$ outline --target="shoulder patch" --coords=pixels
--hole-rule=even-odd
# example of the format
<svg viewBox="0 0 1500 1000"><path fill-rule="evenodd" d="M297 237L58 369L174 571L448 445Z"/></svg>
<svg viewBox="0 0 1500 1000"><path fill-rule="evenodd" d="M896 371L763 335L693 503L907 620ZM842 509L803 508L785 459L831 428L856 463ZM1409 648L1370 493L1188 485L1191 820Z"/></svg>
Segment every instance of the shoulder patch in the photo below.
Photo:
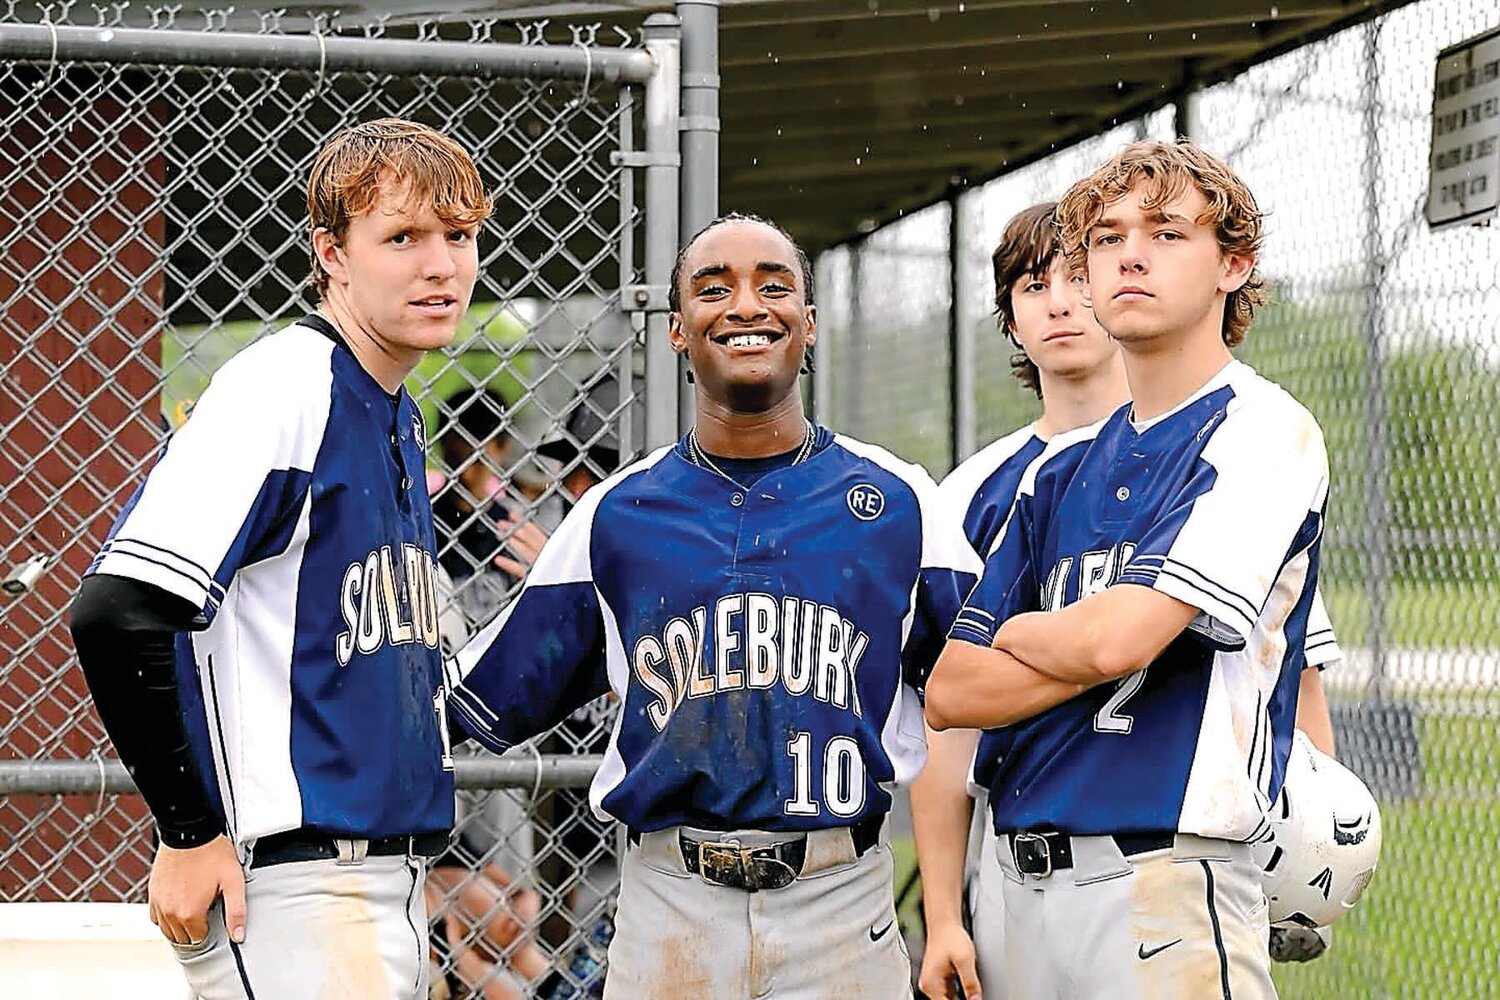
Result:
<svg viewBox="0 0 1500 1000"><path fill-rule="evenodd" d="M867 483L860 483L850 488L846 496L846 502L850 511L857 518L864 521L873 521L881 515L885 506L885 495L874 485Z"/></svg>

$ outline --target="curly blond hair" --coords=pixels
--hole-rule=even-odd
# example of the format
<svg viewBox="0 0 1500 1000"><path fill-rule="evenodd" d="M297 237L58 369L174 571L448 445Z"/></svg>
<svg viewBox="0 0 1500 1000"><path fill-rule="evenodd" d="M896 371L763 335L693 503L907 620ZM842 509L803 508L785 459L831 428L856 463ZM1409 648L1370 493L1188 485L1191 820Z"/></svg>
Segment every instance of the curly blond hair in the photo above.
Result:
<svg viewBox="0 0 1500 1000"><path fill-rule="evenodd" d="M325 228L342 244L352 220L375 206L387 186L416 202L429 204L443 223L458 230L483 223L493 211L493 196L486 194L476 166L467 151L453 139L425 125L397 118L383 118L344 128L322 147L313 165L307 187L309 234ZM329 277L313 252L311 264L311 281L320 296L327 292Z"/></svg>
<svg viewBox="0 0 1500 1000"><path fill-rule="evenodd" d="M1194 187L1207 199L1207 207L1195 222L1214 229L1221 254L1243 254L1257 259L1263 242L1263 215L1248 187L1225 163L1193 143L1185 140L1177 142L1143 141L1129 144L1103 165L1074 184L1058 203L1057 214L1062 249L1072 267L1086 268L1086 237L1106 209L1139 185L1146 187L1142 207L1148 211L1165 205ZM1244 285L1226 297L1221 336L1228 347L1241 345L1257 308L1265 302L1265 282L1254 265Z"/></svg>

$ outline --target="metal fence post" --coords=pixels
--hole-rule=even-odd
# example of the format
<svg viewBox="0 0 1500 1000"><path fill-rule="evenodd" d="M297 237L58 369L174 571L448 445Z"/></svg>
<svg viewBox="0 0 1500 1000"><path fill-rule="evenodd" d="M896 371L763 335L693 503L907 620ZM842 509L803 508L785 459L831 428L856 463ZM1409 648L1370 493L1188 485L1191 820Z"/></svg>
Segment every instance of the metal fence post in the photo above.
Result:
<svg viewBox="0 0 1500 1000"><path fill-rule="evenodd" d="M1364 52L1365 64L1362 129L1365 143L1361 179L1364 195L1365 306L1363 338L1365 346L1367 387L1364 396L1364 423L1367 435L1366 517L1364 525L1369 563L1366 582L1371 614L1365 638L1372 663L1370 696L1377 701L1383 696L1386 665L1387 605L1390 569L1388 491L1388 415L1385 397L1384 300L1385 265L1378 190L1381 180L1379 74L1374 70L1379 53L1379 41L1383 20L1377 19L1364 27Z"/></svg>
<svg viewBox="0 0 1500 1000"><path fill-rule="evenodd" d="M971 299L975 278L967 264L967 250L972 240L973 218L965 192L953 191L949 200L950 314L950 380L951 462L955 467L976 451L977 421L974 374L977 358L975 325L967 307Z"/></svg>
<svg viewBox="0 0 1500 1000"><path fill-rule="evenodd" d="M648 290L645 354L646 446L651 449L674 441L678 432L678 358L668 342L667 292L679 240L681 49L681 28L677 15L657 12L647 18L642 29L646 47L656 66L646 85L645 127L648 164L645 169L645 279Z"/></svg>
<svg viewBox="0 0 1500 1000"><path fill-rule="evenodd" d="M679 239L686 240L718 216L719 145L718 0L686 0L677 4L677 13L681 23L681 112L680 124L682 157ZM679 430L686 431L695 418L694 393L682 392L679 401Z"/></svg>

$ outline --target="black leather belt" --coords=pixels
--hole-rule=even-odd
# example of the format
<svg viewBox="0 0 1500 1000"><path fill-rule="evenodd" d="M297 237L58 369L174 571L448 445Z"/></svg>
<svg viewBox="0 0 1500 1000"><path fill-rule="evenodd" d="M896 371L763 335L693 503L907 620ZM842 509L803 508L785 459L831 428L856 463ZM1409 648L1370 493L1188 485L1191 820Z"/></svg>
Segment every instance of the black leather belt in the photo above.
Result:
<svg viewBox="0 0 1500 1000"><path fill-rule="evenodd" d="M678 835L685 870L717 885L754 892L764 889L780 889L790 884L800 875L806 860L807 836L801 835L782 843L758 847L746 847L733 840L715 841L699 840L684 833ZM856 856L861 856L878 843L884 816L876 816L849 828Z"/></svg>
<svg viewBox="0 0 1500 1000"><path fill-rule="evenodd" d="M450 837L449 832L435 832L410 836L397 836L367 840L340 838L312 829L301 828L257 838L253 847L251 869L299 861L341 859L353 862L367 856L410 856L436 857L448 848Z"/></svg>
<svg viewBox="0 0 1500 1000"><path fill-rule="evenodd" d="M1009 834L1012 855L1018 871L1026 875L1045 877L1056 871L1071 869L1074 863L1071 851L1071 835L1055 831L1025 831ZM1151 832L1110 835L1124 856L1128 857L1172 847L1175 839L1176 831L1153 831Z"/></svg>

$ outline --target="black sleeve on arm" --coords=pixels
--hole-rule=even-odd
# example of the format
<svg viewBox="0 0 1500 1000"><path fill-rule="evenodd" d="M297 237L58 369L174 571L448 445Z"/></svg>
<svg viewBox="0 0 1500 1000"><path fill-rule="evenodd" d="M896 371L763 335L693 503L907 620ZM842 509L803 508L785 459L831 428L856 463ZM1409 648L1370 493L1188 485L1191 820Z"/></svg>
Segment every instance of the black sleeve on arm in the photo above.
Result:
<svg viewBox="0 0 1500 1000"><path fill-rule="evenodd" d="M198 620L199 610L179 596L151 584L115 576L97 575L85 578L71 609L71 632L85 678L105 728L155 818L163 844L176 848L198 847L224 832L224 823L209 798L186 734L174 660L175 633L190 629Z"/></svg>

